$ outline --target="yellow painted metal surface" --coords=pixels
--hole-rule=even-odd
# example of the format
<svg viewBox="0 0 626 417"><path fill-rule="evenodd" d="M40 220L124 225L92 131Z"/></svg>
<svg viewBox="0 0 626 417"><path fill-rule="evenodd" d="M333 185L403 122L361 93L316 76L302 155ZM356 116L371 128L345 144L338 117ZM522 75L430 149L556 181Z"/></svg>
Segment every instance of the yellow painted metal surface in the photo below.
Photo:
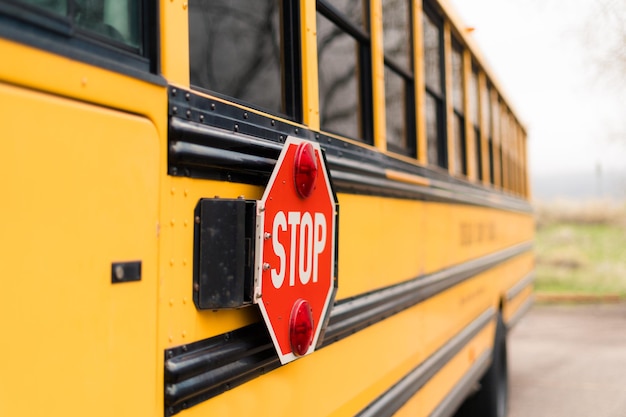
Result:
<svg viewBox="0 0 626 417"><path fill-rule="evenodd" d="M159 415L156 387L157 376L156 323L159 164L161 147L157 130L148 119L6 84L0 82L0 121L3 150L0 154L0 176L3 186L0 226L0 263L3 268L0 298L3 338L0 348L2 382L0 386L0 416L104 416ZM142 281L111 285L111 262L142 261Z"/></svg>
<svg viewBox="0 0 626 417"><path fill-rule="evenodd" d="M240 310L199 311L193 302L192 281L193 271L194 211L201 198L235 198L242 196L247 199L261 199L263 188L232 183L176 177L166 177L162 191L162 219L160 231L161 252L160 273L160 296L158 301L159 321L159 334L158 349L162 351L167 348L199 340L234 329L259 320L260 316L254 307Z"/></svg>
<svg viewBox="0 0 626 417"><path fill-rule="evenodd" d="M417 157L420 164L425 165L429 164L427 153L426 107L424 55L423 38L423 9L422 0L414 0L412 10L414 50L413 63L415 78L414 86L416 118L417 146ZM435 161L430 162L435 163Z"/></svg>
<svg viewBox="0 0 626 417"><path fill-rule="evenodd" d="M260 199L264 187L167 175L167 88L0 39L0 55L12 57L0 66L0 124L3 128L0 173L3 185L3 204L0 210L0 264L4 265L0 307L4 334L0 372L6 383L0 384L0 415L101 416L163 416L163 350L214 336L260 320L257 307L218 311L197 311L192 299L194 209L201 197ZM180 413L180 417L209 415L238 416L254 412L255 416L332 416L354 415L443 345L488 307L497 308L502 295L534 267L530 252L510 260L428 300L323 349ZM341 210L339 237L339 300L410 280L532 239L533 223L530 215L488 208L341 193L338 197ZM161 68L168 84L189 88L187 2L181 0L160 1ZM494 329L492 324L470 343L399 414L426 415L493 341ZM316 10L314 1L301 1L304 124L314 131L318 129ZM382 4L376 0L372 20L375 102L384 105L381 16ZM142 261L142 279L138 282L111 285L111 262ZM416 53L415 71L418 120L424 118L423 63ZM386 178L410 184L430 186L429 179L390 170ZM376 147L384 151L384 108L375 110ZM418 122L419 142L417 164L426 162L425 123ZM421 7L414 7L414 39L422 38ZM505 305L505 319L509 319L530 289ZM450 27L446 22L446 49L450 50Z"/></svg>
<svg viewBox="0 0 626 417"><path fill-rule="evenodd" d="M372 66L372 89L374 116L373 124L374 128L374 145L378 150L383 151L387 150L386 129L385 97L384 66L383 33L383 8L381 0L370 0L370 28L371 44Z"/></svg>
<svg viewBox="0 0 626 417"><path fill-rule="evenodd" d="M340 264L339 273L340 285L338 297L343 298L407 280L476 258L498 250L532 239L533 219L528 215L470 206L340 194L339 199L341 210L339 252ZM349 236L359 236L356 240Z"/></svg>
<svg viewBox="0 0 626 417"><path fill-rule="evenodd" d="M300 359L181 413L185 417L200 417L208 414L223 416L239 416L249 413L252 403L255 416L272 417L290 417L296 414L306 417L331 416L338 417L354 415L423 360L420 345L420 328L421 306L417 306L370 327L304 358Z"/></svg>
<svg viewBox="0 0 626 417"><path fill-rule="evenodd" d="M188 13L188 0L165 0L160 2L160 18L161 66L163 74L171 84L176 84L188 86L190 81L189 64L189 36Z"/></svg>
<svg viewBox="0 0 626 417"><path fill-rule="evenodd" d="M412 415L407 412L414 408L417 412L416 416L427 416L431 414L440 402L444 399L446 395L464 375L470 368L473 363L485 352L487 352L492 348L495 329L495 321L491 325L486 328L467 345L440 370L406 405L403 409L399 410L397 416L407 416Z"/></svg>
<svg viewBox="0 0 626 417"><path fill-rule="evenodd" d="M302 36L301 44L302 50L302 78L303 110L303 123L307 125L314 130L319 130L320 126L318 80L317 39L316 11L315 2L307 1L301 1L300 11L303 28L301 32Z"/></svg>
<svg viewBox="0 0 626 417"><path fill-rule="evenodd" d="M4 59L0 68L0 80L10 84L21 85L25 87L79 100L99 104L106 107L119 109L132 113L144 115L150 119L159 131L165 129L167 109L165 104L166 96L165 88L154 86L149 83L44 51L22 45L0 38L0 54L11 59ZM31 121L34 117L31 112Z"/></svg>

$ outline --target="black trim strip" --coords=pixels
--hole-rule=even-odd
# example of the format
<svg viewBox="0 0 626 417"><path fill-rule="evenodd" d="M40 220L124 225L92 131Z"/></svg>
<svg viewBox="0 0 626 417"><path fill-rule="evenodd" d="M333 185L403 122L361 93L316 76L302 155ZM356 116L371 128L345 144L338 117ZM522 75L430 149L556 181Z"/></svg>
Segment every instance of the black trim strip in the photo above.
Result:
<svg viewBox="0 0 626 417"><path fill-rule="evenodd" d="M165 415L170 416L252 379L279 367L280 363L263 322L259 322L240 329L187 345L165 350ZM429 275L421 276L409 281L336 303L331 313L328 327L320 347L325 347L375 323L411 307L459 283L531 249L532 243L522 243L498 252Z"/></svg>
<svg viewBox="0 0 626 417"><path fill-rule="evenodd" d="M473 392L475 385L487 371L491 363L491 350L484 353L479 357L468 371L430 415L430 417L449 417L453 415L461 405L466 398Z"/></svg>
<svg viewBox="0 0 626 417"><path fill-rule="evenodd" d="M535 273L536 272L532 271L519 281L512 287L507 291L506 296L507 301L510 301L522 292L525 288L533 283L535 279Z"/></svg>
<svg viewBox="0 0 626 417"><path fill-rule="evenodd" d="M510 195L456 178L441 170L409 163L363 145L359 145L307 129L206 98L192 92L170 87L169 102L169 143L168 174L176 176L188 176L196 178L206 178L260 185L266 184L287 136L291 135L319 142L325 152L336 191L391 197L476 205L526 213L532 212L528 201ZM407 183L387 178L387 169L428 179L430 186Z"/></svg>
<svg viewBox="0 0 626 417"><path fill-rule="evenodd" d="M410 281L347 300L343 300L334 306L322 346L326 346L372 324L415 305L466 280L527 251L533 246L529 243L524 243L512 247L429 275L418 277Z"/></svg>
<svg viewBox="0 0 626 417"><path fill-rule="evenodd" d="M438 372L493 320L496 311L490 307L443 346L410 372L393 386L355 416L360 417L390 417L394 414L429 381ZM485 354L489 359L491 350L480 357L479 362Z"/></svg>
<svg viewBox="0 0 626 417"><path fill-rule="evenodd" d="M510 318L506 324L507 329L512 329L523 317L530 310L534 304L534 297L532 294L517 310Z"/></svg>

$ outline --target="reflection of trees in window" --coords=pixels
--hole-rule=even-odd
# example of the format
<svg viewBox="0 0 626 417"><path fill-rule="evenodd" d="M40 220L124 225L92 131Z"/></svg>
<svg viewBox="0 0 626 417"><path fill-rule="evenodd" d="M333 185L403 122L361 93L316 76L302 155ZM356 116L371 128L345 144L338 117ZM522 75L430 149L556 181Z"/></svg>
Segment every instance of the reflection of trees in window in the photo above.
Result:
<svg viewBox="0 0 626 417"><path fill-rule="evenodd" d="M470 79L469 98L471 108L470 111L470 119L474 132L475 154L475 161L477 173L477 178L481 181L483 177L482 172L482 148L481 144L480 115L480 95L478 75L478 69L473 66Z"/></svg>
<svg viewBox="0 0 626 417"><path fill-rule="evenodd" d="M426 92L425 98L427 145L427 154L429 164L447 167L447 151L445 129L445 115L443 57L443 21L439 16L429 12L425 9L423 15L423 25L424 61Z"/></svg>
<svg viewBox="0 0 626 417"><path fill-rule="evenodd" d="M454 143L454 167L455 173L466 175L467 173L465 135L464 100L463 87L463 51L461 46L454 40L452 46L451 62L452 66L452 90L453 112L453 127L452 131Z"/></svg>
<svg viewBox="0 0 626 417"><path fill-rule="evenodd" d="M321 129L353 138L369 141L371 118L363 115L369 114L370 91L369 68L369 35L364 29L363 18L365 14L361 0L343 0L334 2L332 6L325 1L318 1L317 30L320 123Z"/></svg>
<svg viewBox="0 0 626 417"><path fill-rule="evenodd" d="M483 110L484 120L483 126L485 130L485 134L487 138L488 163L489 167L489 182L494 185L495 181L494 168L494 162L493 160L494 156L493 131L493 107L491 104L491 94L492 88L488 83L486 87L482 91L482 96L481 105Z"/></svg>
<svg viewBox="0 0 626 417"><path fill-rule="evenodd" d="M285 113L281 44L282 38L281 15L281 0L256 0L252 8L250 1L240 0L189 0L190 77L192 85L244 101L274 112Z"/></svg>
<svg viewBox="0 0 626 417"><path fill-rule="evenodd" d="M414 122L414 106L411 29L411 9L408 0L389 0L384 3L383 18L383 32L385 71L386 133L388 147L392 150L415 156Z"/></svg>

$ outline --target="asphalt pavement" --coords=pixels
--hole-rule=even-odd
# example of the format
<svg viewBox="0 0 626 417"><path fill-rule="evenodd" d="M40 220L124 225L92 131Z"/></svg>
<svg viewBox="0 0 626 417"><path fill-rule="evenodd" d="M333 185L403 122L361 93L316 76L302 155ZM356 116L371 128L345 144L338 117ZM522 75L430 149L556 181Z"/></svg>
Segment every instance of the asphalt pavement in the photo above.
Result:
<svg viewBox="0 0 626 417"><path fill-rule="evenodd" d="M510 404L509 417L626 417L626 303L588 305L535 305L508 335L508 343L510 390Z"/></svg>

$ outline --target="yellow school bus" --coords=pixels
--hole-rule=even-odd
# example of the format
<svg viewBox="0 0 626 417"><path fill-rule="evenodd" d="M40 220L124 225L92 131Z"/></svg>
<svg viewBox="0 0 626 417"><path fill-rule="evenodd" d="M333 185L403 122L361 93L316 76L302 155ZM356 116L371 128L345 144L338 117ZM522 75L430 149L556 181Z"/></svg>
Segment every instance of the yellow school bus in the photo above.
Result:
<svg viewBox="0 0 626 417"><path fill-rule="evenodd" d="M497 79L452 9L445 0L160 0L0 0L0 101L2 202L0 209L1 320L0 416L394 416L506 416L508 395L506 333L532 304L533 227L527 169L526 132ZM322 306L306 303L312 287L325 281ZM291 313L272 313L266 303L272 290L271 303L294 303ZM324 213L313 208L314 194L324 189ZM264 229L271 207L274 215L270 230ZM299 160L286 156L295 143Z"/></svg>

